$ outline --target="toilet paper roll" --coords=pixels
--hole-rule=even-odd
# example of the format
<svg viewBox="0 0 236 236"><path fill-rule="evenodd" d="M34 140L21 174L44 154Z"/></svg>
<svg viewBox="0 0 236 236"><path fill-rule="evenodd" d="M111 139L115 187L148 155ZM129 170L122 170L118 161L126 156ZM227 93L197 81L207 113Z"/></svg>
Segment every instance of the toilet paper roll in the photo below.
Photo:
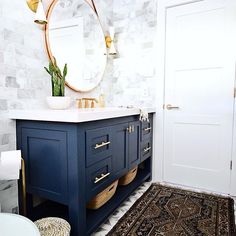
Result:
<svg viewBox="0 0 236 236"><path fill-rule="evenodd" d="M19 150L15 150L17 151L11 151L3 152L1 153L0 162L0 180L12 180L19 179L19 172L21 168L21 151Z"/></svg>

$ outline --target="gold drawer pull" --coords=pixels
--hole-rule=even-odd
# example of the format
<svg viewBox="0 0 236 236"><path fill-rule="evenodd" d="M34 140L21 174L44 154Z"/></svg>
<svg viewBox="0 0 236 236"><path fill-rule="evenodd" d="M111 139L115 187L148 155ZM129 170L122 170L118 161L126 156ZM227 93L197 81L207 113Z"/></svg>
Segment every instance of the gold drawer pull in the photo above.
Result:
<svg viewBox="0 0 236 236"><path fill-rule="evenodd" d="M128 133L132 133L132 127L130 125L127 129Z"/></svg>
<svg viewBox="0 0 236 236"><path fill-rule="evenodd" d="M127 129L128 133L136 132L135 131L135 126L133 124L131 127L130 125Z"/></svg>
<svg viewBox="0 0 236 236"><path fill-rule="evenodd" d="M99 182L111 174L109 173L105 174L101 174L101 177L96 177L94 182L95 184Z"/></svg>
<svg viewBox="0 0 236 236"><path fill-rule="evenodd" d="M131 128L132 132L135 132L135 126L133 124Z"/></svg>
<svg viewBox="0 0 236 236"><path fill-rule="evenodd" d="M96 146L94 148L96 149L106 146L110 144L110 141L106 142L102 142L101 144L96 144Z"/></svg>
<svg viewBox="0 0 236 236"><path fill-rule="evenodd" d="M149 131L153 128L150 127L149 128L145 128L144 131Z"/></svg>
<svg viewBox="0 0 236 236"><path fill-rule="evenodd" d="M149 152L147 151L151 150L151 147L146 147L148 148L144 148L144 152Z"/></svg>

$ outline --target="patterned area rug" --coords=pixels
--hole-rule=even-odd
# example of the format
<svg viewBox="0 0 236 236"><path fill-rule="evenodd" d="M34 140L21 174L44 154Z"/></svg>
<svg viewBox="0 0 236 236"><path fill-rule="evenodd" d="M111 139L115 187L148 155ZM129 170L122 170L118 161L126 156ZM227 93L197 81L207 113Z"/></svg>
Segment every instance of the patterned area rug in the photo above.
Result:
<svg viewBox="0 0 236 236"><path fill-rule="evenodd" d="M198 193L160 185L156 184L152 184L150 188L146 191L142 197L136 201L134 205L130 209L118 222L106 236L179 236L231 236L235 235L234 215L234 204L232 199L219 196Z"/></svg>

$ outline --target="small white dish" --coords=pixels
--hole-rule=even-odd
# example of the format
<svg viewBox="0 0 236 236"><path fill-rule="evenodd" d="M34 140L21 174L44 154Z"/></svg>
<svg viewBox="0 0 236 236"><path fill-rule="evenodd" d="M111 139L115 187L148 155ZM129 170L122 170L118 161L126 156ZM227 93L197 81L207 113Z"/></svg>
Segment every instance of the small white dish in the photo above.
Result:
<svg viewBox="0 0 236 236"><path fill-rule="evenodd" d="M47 104L49 108L57 110L61 110L68 109L70 107L71 103L71 99L70 97L58 96L50 96L45 100L47 100Z"/></svg>

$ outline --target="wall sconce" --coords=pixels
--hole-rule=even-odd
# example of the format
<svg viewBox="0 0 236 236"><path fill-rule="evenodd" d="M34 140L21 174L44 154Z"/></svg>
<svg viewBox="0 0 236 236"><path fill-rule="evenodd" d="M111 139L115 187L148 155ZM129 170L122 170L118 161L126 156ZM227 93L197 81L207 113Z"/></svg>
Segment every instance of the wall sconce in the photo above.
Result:
<svg viewBox="0 0 236 236"><path fill-rule="evenodd" d="M32 11L36 13L35 15L34 22L38 24L47 24L47 21L45 12L42 4L42 0L27 0L26 3L27 1L28 6Z"/></svg>
<svg viewBox="0 0 236 236"><path fill-rule="evenodd" d="M110 27L109 29L109 33L110 35L105 37L106 45L106 46L108 49L108 54L111 55L116 55L117 53L114 43L114 36L115 34L114 27Z"/></svg>

